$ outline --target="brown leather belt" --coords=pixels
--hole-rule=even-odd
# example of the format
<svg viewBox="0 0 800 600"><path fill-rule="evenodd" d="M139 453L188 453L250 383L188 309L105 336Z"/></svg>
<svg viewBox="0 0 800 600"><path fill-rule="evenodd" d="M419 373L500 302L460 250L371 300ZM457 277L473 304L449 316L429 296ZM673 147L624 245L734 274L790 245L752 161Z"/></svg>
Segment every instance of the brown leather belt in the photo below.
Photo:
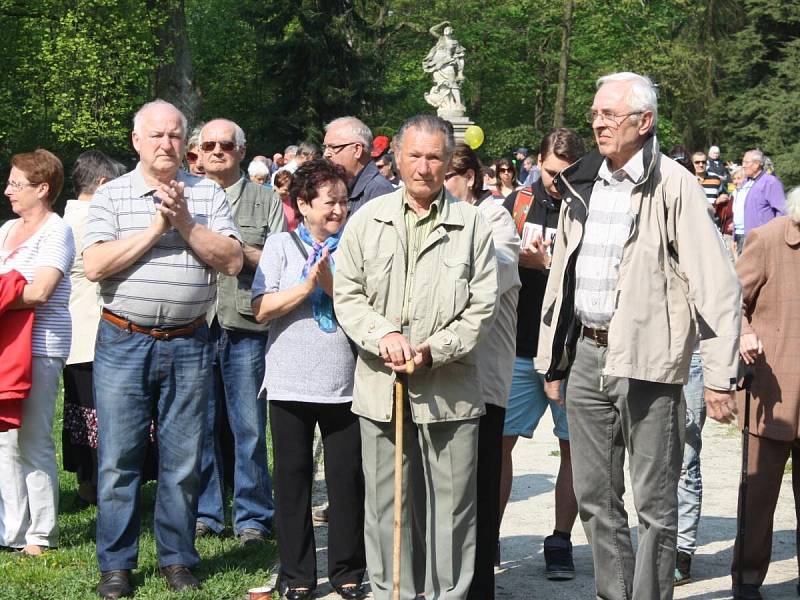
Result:
<svg viewBox="0 0 800 600"><path fill-rule="evenodd" d="M146 327L137 325L128 320L118 316L103 308L102 313L103 319L122 329L132 332L140 333L149 335L159 340L163 340L190 335L206 322L206 317L202 315L187 325L172 328Z"/></svg>
<svg viewBox="0 0 800 600"><path fill-rule="evenodd" d="M582 330L584 337L591 339L599 346L607 347L608 343L608 331L606 330L596 329L584 326Z"/></svg>

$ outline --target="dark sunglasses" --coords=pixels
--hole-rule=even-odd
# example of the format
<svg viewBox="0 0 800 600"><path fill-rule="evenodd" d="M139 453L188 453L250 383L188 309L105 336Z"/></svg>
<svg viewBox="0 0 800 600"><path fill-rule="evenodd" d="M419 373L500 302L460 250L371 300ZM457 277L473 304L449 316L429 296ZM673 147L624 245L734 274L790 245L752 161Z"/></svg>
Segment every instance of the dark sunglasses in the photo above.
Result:
<svg viewBox="0 0 800 600"><path fill-rule="evenodd" d="M196 163L198 159L198 154L194 152L187 152L186 155L186 159L188 163Z"/></svg>
<svg viewBox="0 0 800 600"><path fill-rule="evenodd" d="M512 172L512 169L507 167L500 167L499 170L499 172Z"/></svg>
<svg viewBox="0 0 800 600"><path fill-rule="evenodd" d="M212 152L215 148L218 143L223 152L229 152L233 151L236 147L235 142L231 141L204 141L200 146L204 152Z"/></svg>
<svg viewBox="0 0 800 600"><path fill-rule="evenodd" d="M694 164L705 164L708 162L705 160L696 160L695 159Z"/></svg>

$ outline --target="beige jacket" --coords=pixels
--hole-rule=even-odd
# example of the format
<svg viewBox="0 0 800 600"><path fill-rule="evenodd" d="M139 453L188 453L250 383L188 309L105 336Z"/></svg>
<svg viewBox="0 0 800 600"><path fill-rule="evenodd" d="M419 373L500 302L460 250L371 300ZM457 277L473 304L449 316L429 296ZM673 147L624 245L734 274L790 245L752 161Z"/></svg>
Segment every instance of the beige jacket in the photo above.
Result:
<svg viewBox="0 0 800 600"><path fill-rule="evenodd" d="M607 358L602 375L676 384L686 383L697 328L699 332L705 386L721 390L735 390L738 361L741 291L730 257L710 216L708 203L694 176L679 164L660 154L656 138L650 138L644 148L645 175L632 194L633 225L620 262L614 315L609 325ZM563 198L550 275L545 293L536 366L549 380L562 379L571 364L580 326L574 313L575 266L581 243L593 185L603 157L594 151L561 173L558 182Z"/></svg>
<svg viewBox="0 0 800 600"><path fill-rule="evenodd" d="M445 194L437 224L420 250L413 284L409 312L411 346L427 342L431 347L432 365L419 370L409 377L409 395L413 420L418 423L458 420L479 417L485 412L475 358L470 352L491 326L498 287L496 263L490 229L476 208ZM389 422L392 418L394 374L378 355L378 341L387 334L400 331L406 279L406 232L404 220L403 188L375 199L363 206L347 224L337 250L334 281L334 301L336 316L341 326L359 348L355 375L353 412L377 421Z"/></svg>
<svg viewBox="0 0 800 600"><path fill-rule="evenodd" d="M519 274L519 257L520 241L515 224L509 212L501 205L490 199L486 199L478 206L478 210L491 227L498 274L498 296L493 325L487 334L474 349L483 398L486 403L495 405L503 408L507 407L512 380L516 354L517 307L521 285Z"/></svg>
<svg viewBox="0 0 800 600"><path fill-rule="evenodd" d="M76 249L75 259L70 271L71 289L69 307L72 323L72 337L70 353L65 364L75 364L93 362L94 356L96 334L101 316L101 309L98 299L98 284L86 279L81 251L90 201L68 200L64 211L64 221L72 228Z"/></svg>

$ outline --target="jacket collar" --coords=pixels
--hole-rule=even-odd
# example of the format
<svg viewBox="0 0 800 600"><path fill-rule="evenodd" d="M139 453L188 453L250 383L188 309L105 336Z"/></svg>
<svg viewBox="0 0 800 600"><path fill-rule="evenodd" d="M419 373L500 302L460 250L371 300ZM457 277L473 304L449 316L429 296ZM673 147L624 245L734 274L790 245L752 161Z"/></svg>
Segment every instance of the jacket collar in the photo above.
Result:
<svg viewBox="0 0 800 600"><path fill-rule="evenodd" d="M787 218L785 228L785 241L789 246L793 246L800 245L800 224L795 222L791 218Z"/></svg>
<svg viewBox="0 0 800 600"><path fill-rule="evenodd" d="M404 198L405 188L403 187L388 195L387 200L381 208L381 211L375 213L373 217L376 221L403 226L404 222ZM454 205L460 202L443 187L438 196L440 211L436 228L443 226L464 227L464 221L460 211L455 209Z"/></svg>
<svg viewBox="0 0 800 600"><path fill-rule="evenodd" d="M377 168L371 160L361 169L351 185L351 188L349 192L349 198L352 199L357 198L363 194L369 182L376 176L380 174Z"/></svg>
<svg viewBox="0 0 800 600"><path fill-rule="evenodd" d="M601 167L606 159L595 149L559 173L556 177L555 183L561 194L565 198L571 194L580 196L587 208L590 193ZM660 154L658 142L656 136L652 135L645 142L643 149L643 155L644 175L636 185L642 185L649 179L651 174L658 164Z"/></svg>

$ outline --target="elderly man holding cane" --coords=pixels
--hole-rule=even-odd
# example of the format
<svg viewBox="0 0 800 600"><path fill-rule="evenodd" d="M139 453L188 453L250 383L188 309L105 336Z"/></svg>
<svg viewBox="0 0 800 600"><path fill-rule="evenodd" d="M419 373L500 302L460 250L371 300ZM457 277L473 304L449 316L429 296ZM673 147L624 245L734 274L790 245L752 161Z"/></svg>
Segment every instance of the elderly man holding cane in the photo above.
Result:
<svg viewBox="0 0 800 600"><path fill-rule="evenodd" d="M415 450L422 454L427 516L425 598L466 599L475 564L476 480L478 420L484 411L473 348L491 324L498 285L490 228L474 207L454 198L442 188L454 143L451 125L432 115L419 115L406 120L395 137L398 169L406 187L365 204L350 221L340 242L334 284L334 297L337 319L358 348L352 410L361 417L362 451L366 487L365 534L368 567L374 598L384 600L391 597L393 521L393 470L395 439L393 416L393 384L398 375L407 371L407 361L414 361L414 373L408 376L408 400L403 423L405 441L404 479L408 483L409 453ZM401 597L407 600L415 597L408 518L409 490L404 486Z"/></svg>
<svg viewBox="0 0 800 600"><path fill-rule="evenodd" d="M597 597L609 600L672 599L677 537L677 486L681 468L685 419L681 387L686 382L694 343L699 330L708 416L729 423L734 409L741 294L733 267L713 221L702 189L690 172L660 153L656 138L657 98L654 83L635 73L619 73L600 78L589 116L598 148L559 174L556 182L563 198L550 275L544 298L536 367L546 375L545 394L560 402L560 383L571 369L566 392L574 485L580 516L593 552ZM640 525L637 552L634 556L623 499L626 452Z"/></svg>

